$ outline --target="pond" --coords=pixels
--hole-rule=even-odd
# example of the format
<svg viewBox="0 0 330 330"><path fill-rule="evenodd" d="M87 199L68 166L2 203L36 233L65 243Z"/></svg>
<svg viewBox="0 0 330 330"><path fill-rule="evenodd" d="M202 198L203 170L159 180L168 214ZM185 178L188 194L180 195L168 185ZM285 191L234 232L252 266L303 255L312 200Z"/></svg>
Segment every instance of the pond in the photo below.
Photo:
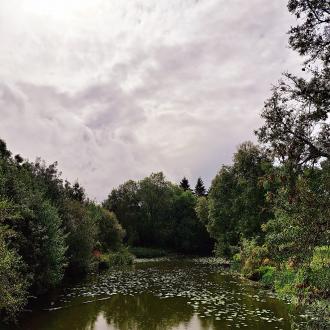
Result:
<svg viewBox="0 0 330 330"><path fill-rule="evenodd" d="M43 301L38 301L30 312L25 313L18 329L31 330L70 330L91 329L95 330L116 329L139 329L144 330L159 329L163 330L172 329L187 329L191 330L206 329L249 329L254 330L291 329L291 306L287 303L276 298L271 292L262 289L253 283L232 274L207 259L178 259L138 262L131 270L109 271L92 276L77 285L73 285L64 289Z"/></svg>

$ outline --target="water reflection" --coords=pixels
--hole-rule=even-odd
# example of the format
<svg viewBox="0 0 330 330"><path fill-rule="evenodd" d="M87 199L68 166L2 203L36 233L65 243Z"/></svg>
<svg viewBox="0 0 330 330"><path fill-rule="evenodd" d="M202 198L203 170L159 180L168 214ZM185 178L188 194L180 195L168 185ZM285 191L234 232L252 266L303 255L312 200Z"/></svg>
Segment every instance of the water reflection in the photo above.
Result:
<svg viewBox="0 0 330 330"><path fill-rule="evenodd" d="M108 273L92 278L88 281L64 290L63 292L42 304L31 313L27 313L17 329L36 330L82 330L86 329L105 330L113 329L132 330L136 329L147 330L187 329L191 330L208 329L226 329L235 328L261 330L290 329L289 306L272 296L247 282L219 270L211 265L200 265L193 262L172 262L138 265L135 270Z"/></svg>

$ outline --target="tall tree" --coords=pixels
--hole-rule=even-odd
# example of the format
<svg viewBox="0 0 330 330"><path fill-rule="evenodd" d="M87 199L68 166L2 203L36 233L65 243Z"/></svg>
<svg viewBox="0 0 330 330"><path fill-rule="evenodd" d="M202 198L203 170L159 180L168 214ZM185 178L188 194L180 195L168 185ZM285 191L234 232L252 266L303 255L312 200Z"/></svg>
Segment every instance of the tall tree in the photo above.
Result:
<svg viewBox="0 0 330 330"><path fill-rule="evenodd" d="M184 191L191 190L189 182L187 178L185 177L181 180L180 185L180 186Z"/></svg>
<svg viewBox="0 0 330 330"><path fill-rule="evenodd" d="M260 184L260 178L266 174L271 164L260 148L254 145L250 142L244 142L238 149L234 156L234 162L232 166L223 166L219 172L213 180L208 198L209 202L208 219L207 227L211 235L216 241L216 252L220 255L230 255L234 252L242 238L250 239L258 236L262 239L261 225L267 221L272 216L268 209L265 195L266 191L262 184Z"/></svg>
<svg viewBox="0 0 330 330"><path fill-rule="evenodd" d="M330 65L330 2L329 0L289 0L288 4L288 8L291 13L297 17L298 24L290 29L289 34L290 35L289 40L290 45L294 50L298 51L300 55L307 56L306 64L319 60L323 61L325 65Z"/></svg>
<svg viewBox="0 0 330 330"><path fill-rule="evenodd" d="M202 177L199 177L196 184L195 189L195 194L200 197L205 196L206 196L206 190L203 182L201 178Z"/></svg>

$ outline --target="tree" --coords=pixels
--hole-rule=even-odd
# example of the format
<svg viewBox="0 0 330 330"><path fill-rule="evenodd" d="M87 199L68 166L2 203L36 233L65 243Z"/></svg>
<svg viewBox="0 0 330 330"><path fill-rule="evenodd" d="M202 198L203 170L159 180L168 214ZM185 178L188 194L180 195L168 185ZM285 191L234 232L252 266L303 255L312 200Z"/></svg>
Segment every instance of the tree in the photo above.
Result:
<svg viewBox="0 0 330 330"><path fill-rule="evenodd" d="M63 219L65 230L67 237L66 241L68 246L67 255L69 264L68 267L69 271L75 273L84 273L88 271L91 265L92 251L95 246L98 228L97 227L96 219L94 219L88 211L87 208L78 201L74 200L67 200L64 206L64 211L65 217Z"/></svg>
<svg viewBox="0 0 330 330"><path fill-rule="evenodd" d="M266 195L266 190L262 183L262 179L272 167L271 163L261 149L250 142L246 142L240 145L234 157L232 166L223 166L212 182L208 197L209 203L208 212L209 216L207 227L211 235L216 241L216 250L219 255L231 256L242 239L260 238L261 241L263 234L260 226L273 216L267 204Z"/></svg>
<svg viewBox="0 0 330 330"><path fill-rule="evenodd" d="M298 51L301 56L307 56L306 64L318 60L323 61L325 65L328 65L330 60L330 0L289 0L288 5L289 10L298 20L298 25L291 28L289 32L289 41L290 45L294 50Z"/></svg>
<svg viewBox="0 0 330 330"><path fill-rule="evenodd" d="M305 170L297 179L296 185L297 189L295 198L290 198L289 192L286 185L282 185L277 194L275 203L275 218L263 226L266 233L266 243L273 258L280 262L286 261L290 259L297 264L308 263L316 246L329 246L330 228L329 220L330 218L330 164L328 160L322 164L321 168Z"/></svg>
<svg viewBox="0 0 330 330"><path fill-rule="evenodd" d="M29 282L24 278L22 270L23 270L25 266L22 259L14 249L9 247L10 241L15 234L6 224L7 220L20 217L16 210L16 207L9 201L0 197L0 293L1 291L0 300L0 314L3 313L11 319L15 318L18 313L21 312L27 302L28 293L27 291Z"/></svg>
<svg viewBox="0 0 330 330"><path fill-rule="evenodd" d="M213 240L211 240L205 226L198 218L195 210L197 202L197 197L190 191L183 191L175 186L173 186L173 200L171 210L171 217L173 220L173 225L169 234L169 238L171 239L171 247L177 251L188 254L196 254L209 255L213 247Z"/></svg>
<svg viewBox="0 0 330 330"><path fill-rule="evenodd" d="M97 240L101 245L102 251L106 253L110 251L118 251L122 246L123 238L125 235L125 231L119 223L115 214L93 203L89 203L88 208L89 212L97 225L98 229L97 236Z"/></svg>
<svg viewBox="0 0 330 330"><path fill-rule="evenodd" d="M330 157L330 126L328 120L330 105L330 20L330 0L288 0L288 10L298 18L298 25L289 30L289 42L291 47L301 55L307 57L305 63L308 67L311 78L300 78L286 72L285 76L274 89L272 97L266 101L264 109L261 115L266 123L256 132L260 142L267 145L271 153L283 164L288 168L289 175L293 176L302 171L304 167L318 163L322 159Z"/></svg>
<svg viewBox="0 0 330 330"><path fill-rule="evenodd" d="M195 189L195 194L200 197L205 196L206 196L206 190L203 182L201 178L199 177L196 184Z"/></svg>
<svg viewBox="0 0 330 330"><path fill-rule="evenodd" d="M103 203L103 207L115 214L119 222L126 231L125 242L131 245L139 245L142 243L140 237L140 224L143 220L143 215L141 207L141 202L138 195L139 185L138 183L132 180L129 180L117 188L112 190L108 197Z"/></svg>
<svg viewBox="0 0 330 330"><path fill-rule="evenodd" d="M50 288L55 287L60 283L63 277L66 264L65 254L67 249L65 238L62 228L62 220L59 216L56 208L47 201L40 201L36 198L31 221L31 237L29 237L31 244L31 262L30 267L32 267L34 275L34 285L37 289L38 292L45 292Z"/></svg>
<svg viewBox="0 0 330 330"><path fill-rule="evenodd" d="M286 80L280 81L279 85L274 87L272 97L266 101L261 117L265 120L265 124L256 132L260 142L266 145L270 153L279 161L283 164L287 164L292 171L299 171L308 165L317 163L321 158L330 158L330 126L327 119L330 106L330 91L328 82L328 78L316 76L308 81L289 74L285 74Z"/></svg>
<svg viewBox="0 0 330 330"><path fill-rule="evenodd" d="M184 191L191 190L189 182L187 178L185 176L181 181L179 185L180 185L180 186Z"/></svg>
<svg viewBox="0 0 330 330"><path fill-rule="evenodd" d="M140 235L141 241L150 246L158 246L165 247L171 230L171 218L170 216L172 196L172 184L167 180L162 172L157 173L153 173L139 182L138 198L140 202L140 206L143 217L143 221L140 222Z"/></svg>
<svg viewBox="0 0 330 330"><path fill-rule="evenodd" d="M197 203L195 209L197 215L200 221L206 226L207 226L209 218L209 208L208 201L207 197L203 196L197 199Z"/></svg>

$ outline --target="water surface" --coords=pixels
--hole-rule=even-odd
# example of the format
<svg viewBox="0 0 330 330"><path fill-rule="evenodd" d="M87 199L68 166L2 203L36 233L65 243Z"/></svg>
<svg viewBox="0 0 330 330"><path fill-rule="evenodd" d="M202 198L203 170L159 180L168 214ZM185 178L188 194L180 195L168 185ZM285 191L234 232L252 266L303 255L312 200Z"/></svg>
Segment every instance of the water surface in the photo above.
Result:
<svg viewBox="0 0 330 330"><path fill-rule="evenodd" d="M274 296L268 291L262 289L251 282L244 280L225 271L221 267L203 260L191 260L183 259L136 263L133 269L107 272L92 276L78 285L74 285L65 289L44 301L35 305L31 312L26 312L18 329L33 330L83 330L91 329L95 330L134 329L148 330L187 329L191 330L206 329L230 329L234 328L256 330L291 329L290 305Z"/></svg>

